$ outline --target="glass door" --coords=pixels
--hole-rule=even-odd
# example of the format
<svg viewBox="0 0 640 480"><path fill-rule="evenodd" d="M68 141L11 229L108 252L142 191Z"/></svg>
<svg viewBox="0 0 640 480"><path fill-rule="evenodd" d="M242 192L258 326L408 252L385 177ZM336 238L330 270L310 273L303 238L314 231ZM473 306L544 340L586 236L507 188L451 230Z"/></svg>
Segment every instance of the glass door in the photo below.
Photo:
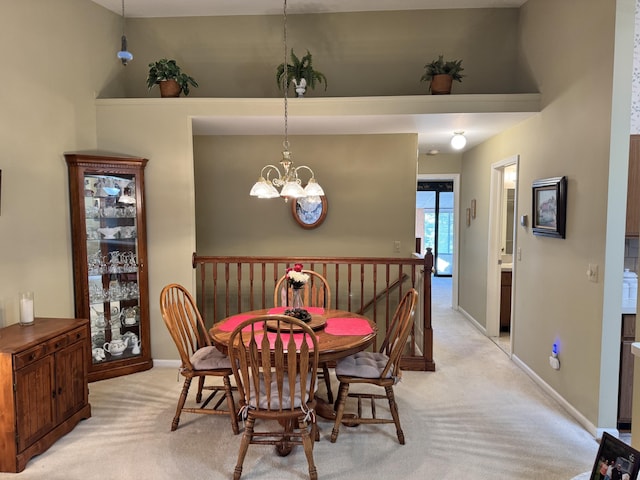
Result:
<svg viewBox="0 0 640 480"><path fill-rule="evenodd" d="M93 349L92 354L93 363L107 362L140 355L140 311L139 302L137 216L135 174L94 174L85 171L84 182L87 241L88 285Z"/></svg>
<svg viewBox="0 0 640 480"><path fill-rule="evenodd" d="M434 267L436 276L452 276L454 260L453 256L454 248L454 204L453 181L419 181L417 186L416 203L416 211L417 237L421 239L422 253L426 252L426 248L431 248L434 256Z"/></svg>

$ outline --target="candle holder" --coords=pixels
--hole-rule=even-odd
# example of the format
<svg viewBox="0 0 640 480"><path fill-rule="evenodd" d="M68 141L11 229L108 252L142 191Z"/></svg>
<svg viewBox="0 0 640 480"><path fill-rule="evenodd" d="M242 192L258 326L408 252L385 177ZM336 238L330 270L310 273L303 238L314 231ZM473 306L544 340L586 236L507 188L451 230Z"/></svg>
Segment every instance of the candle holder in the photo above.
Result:
<svg viewBox="0 0 640 480"><path fill-rule="evenodd" d="M19 295L19 306L20 312L19 319L20 325L28 326L34 324L34 294L30 291L25 292L21 292Z"/></svg>

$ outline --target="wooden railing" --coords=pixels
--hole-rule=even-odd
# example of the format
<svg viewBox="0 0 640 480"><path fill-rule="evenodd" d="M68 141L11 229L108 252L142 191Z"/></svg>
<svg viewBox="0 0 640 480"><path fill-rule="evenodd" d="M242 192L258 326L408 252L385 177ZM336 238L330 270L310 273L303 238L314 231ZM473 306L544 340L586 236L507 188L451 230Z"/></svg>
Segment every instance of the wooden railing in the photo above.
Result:
<svg viewBox="0 0 640 480"><path fill-rule="evenodd" d="M424 258L330 257L287 257L201 256L193 253L193 266L196 270L198 305L206 325L210 326L224 318L245 311L269 308L273 306L273 294L276 282L285 272L286 268L296 263L302 263L305 269L313 270L321 274L328 280L331 290L331 307L359 313L370 318L377 324L379 333L377 343L381 342L397 305L409 288L416 288L419 293L419 304L408 346L402 358L402 369L435 371L433 356L433 334L431 322L431 275L433 264L433 256L429 248ZM374 344L372 348L377 349L378 345Z"/></svg>

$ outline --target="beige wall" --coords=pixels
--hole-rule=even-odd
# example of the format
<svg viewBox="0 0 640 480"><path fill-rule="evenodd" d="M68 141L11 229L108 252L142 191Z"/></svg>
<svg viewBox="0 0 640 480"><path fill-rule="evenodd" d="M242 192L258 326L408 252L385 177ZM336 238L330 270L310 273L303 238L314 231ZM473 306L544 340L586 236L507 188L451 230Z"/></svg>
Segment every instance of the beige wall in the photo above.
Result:
<svg viewBox="0 0 640 480"><path fill-rule="evenodd" d="M464 155L460 205L467 205L472 197L477 199L478 215L472 227L461 230L460 279L460 305L481 324L485 326L489 188L491 164L516 154L520 155L518 215L531 215L531 182L536 179L564 175L568 176L567 238L563 240L533 236L530 230L519 227L518 246L523 253L516 270L517 293L514 308L513 351L518 358L598 428L615 428L617 389L617 367L615 361L601 383L601 354L619 358L616 343L601 344L604 321L620 340L620 311L607 317L603 309L604 296L603 277L605 270L622 271L622 261L606 265L607 208L610 197L607 182L611 168L626 168L626 153L610 156L610 137L612 133L612 76L602 74L613 70L615 4L604 2L529 0L521 10L521 44L523 59L533 71L543 99L543 111L534 118L492 139ZM553 342L559 342L562 368L557 372L549 368L548 359ZM600 266L599 283L589 282L585 273L589 262ZM614 197L620 204L609 206L611 211L625 212L624 194ZM622 244L624 231L615 225L612 231ZM625 192L627 183L610 186ZM630 75L625 82L630 92ZM602 401L609 407L602 409Z"/></svg>
<svg viewBox="0 0 640 480"><path fill-rule="evenodd" d="M460 173L462 170L462 154L442 154L432 155L420 154L418 160L418 174L449 174Z"/></svg>
<svg viewBox="0 0 640 480"><path fill-rule="evenodd" d="M5 0L0 3L0 41L3 46L4 70L0 114L0 132L2 183L0 225L0 325L16 323L18 319L18 290L31 290L35 291L35 312L37 316L69 317L74 315L72 266L67 173L62 152L96 148L95 99L96 91L117 95L122 94L114 87L106 87L121 72L115 54L119 37L117 16L86 0Z"/></svg>
<svg viewBox="0 0 640 480"><path fill-rule="evenodd" d="M288 44L299 56L310 50L315 68L325 74L328 80L328 89L317 88L310 96L324 96L412 95L426 93L429 85L420 81L425 65L442 53L450 59L462 59L467 77L453 87L455 93L530 93L532 90L517 90L516 77L526 76L517 64L517 9L457 9L453 10L438 10L301 15L288 15ZM276 67L284 61L282 15L269 16L127 19L127 34L134 59L125 72L126 97L159 97L158 88L148 93L145 84L149 63L163 57L174 58L182 68L199 82L200 87L192 90L191 97L276 97L280 95L275 80Z"/></svg>
<svg viewBox="0 0 640 480"><path fill-rule="evenodd" d="M415 193L417 136L413 134L389 135L289 136L294 164L310 166L325 191L328 203L328 213L322 225L312 230L301 229L292 217L290 205L281 200L260 200L247 195L265 163L276 163L281 159L282 137L257 137L237 136L195 137L194 144L196 203L197 247L199 255L372 256L409 256L414 248ZM401 241L401 254L394 253L393 244L395 240ZM303 182L307 180L306 173L302 173Z"/></svg>

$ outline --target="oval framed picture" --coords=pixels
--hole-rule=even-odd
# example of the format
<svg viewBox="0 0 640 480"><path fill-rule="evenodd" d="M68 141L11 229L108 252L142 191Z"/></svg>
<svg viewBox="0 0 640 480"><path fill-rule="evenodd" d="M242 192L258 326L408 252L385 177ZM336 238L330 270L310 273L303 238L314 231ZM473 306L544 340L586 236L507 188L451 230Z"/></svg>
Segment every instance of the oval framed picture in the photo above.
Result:
<svg viewBox="0 0 640 480"><path fill-rule="evenodd" d="M291 202L292 206L292 214L297 223L303 228L308 229L312 229L318 227L324 220L326 216L328 207L326 195L324 196L305 197L295 199Z"/></svg>

